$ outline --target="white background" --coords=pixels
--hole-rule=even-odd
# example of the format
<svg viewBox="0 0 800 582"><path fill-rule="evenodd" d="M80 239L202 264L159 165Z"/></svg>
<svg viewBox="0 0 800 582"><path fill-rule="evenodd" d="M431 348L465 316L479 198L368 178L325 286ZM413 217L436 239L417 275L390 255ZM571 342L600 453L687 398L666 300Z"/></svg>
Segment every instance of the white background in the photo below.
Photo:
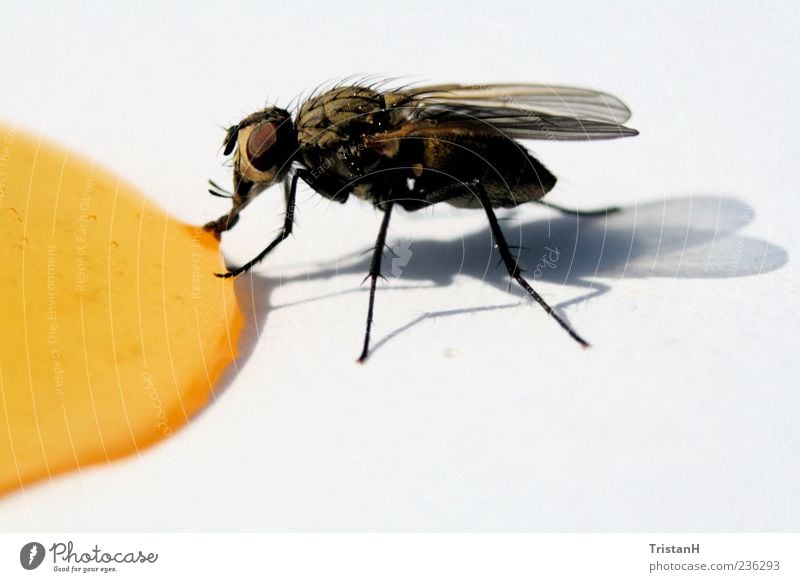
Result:
<svg viewBox="0 0 800 582"><path fill-rule="evenodd" d="M529 247L521 256L531 278L547 246L560 254L556 268L542 268L533 284L595 347L583 351L545 314L507 286L480 212L447 208L394 216L389 241L412 252L409 264L378 291L374 354L366 366L357 366L368 292L360 286L381 215L358 201L334 206L305 188L299 194L295 236L236 288L250 321L243 357L213 404L170 441L126 460L57 478L0 499L0 530L217 531L797 531L800 520L797 258L798 184L798 9L789 3L677 1L653 7L636 2L459 2L446 3L228 2L223 5L18 2L2 7L1 118L60 142L122 175L181 218L199 224L226 211L226 203L205 194L205 179L231 180L220 156L221 129L268 102L284 105L325 81L367 72L425 82L549 82L597 87L619 95L631 106L640 137L612 142L528 144L561 181L548 199L584 208L623 204L626 212L609 218L577 221L533 207L506 214L508 237ZM253 204L223 246L232 264L258 253L280 223L282 196L270 191Z"/></svg>

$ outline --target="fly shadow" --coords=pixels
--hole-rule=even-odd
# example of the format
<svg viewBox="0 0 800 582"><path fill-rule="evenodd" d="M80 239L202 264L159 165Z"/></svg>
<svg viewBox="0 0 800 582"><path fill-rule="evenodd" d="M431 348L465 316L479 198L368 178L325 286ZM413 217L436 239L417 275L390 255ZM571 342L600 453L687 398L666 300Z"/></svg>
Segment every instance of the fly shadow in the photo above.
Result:
<svg viewBox="0 0 800 582"><path fill-rule="evenodd" d="M612 214L590 218L546 212L541 218L506 219L501 224L509 244L515 246L526 277L535 289L538 280L586 289L586 293L553 306L562 315L566 306L610 292L614 279L662 277L697 279L753 276L779 269L788 262L786 249L767 241L743 235L739 231L752 221L753 209L748 204L728 196L695 195L665 199L624 208ZM458 276L471 276L501 289L510 288L506 270L497 266L497 258L488 225L485 229L448 241L404 238L400 232L393 232L383 264L383 273L394 282L391 288L418 287L422 281L437 286L447 286ZM270 310L291 308L307 302L327 299L329 295L273 306L269 304L269 293L279 280L254 274L236 280L237 297L248 322L240 349L244 360L252 353ZM354 274L363 275L369 270L369 249L365 255L354 255L294 277L281 277L280 284ZM374 343L373 352L392 338L428 318L515 307L516 303L425 313ZM368 292L365 288L354 286L353 292Z"/></svg>

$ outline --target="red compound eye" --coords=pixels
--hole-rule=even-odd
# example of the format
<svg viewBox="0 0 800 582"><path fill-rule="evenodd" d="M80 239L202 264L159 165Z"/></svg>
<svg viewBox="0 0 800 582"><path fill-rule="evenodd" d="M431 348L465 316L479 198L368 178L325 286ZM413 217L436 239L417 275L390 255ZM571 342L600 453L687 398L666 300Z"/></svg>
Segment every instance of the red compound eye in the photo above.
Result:
<svg viewBox="0 0 800 582"><path fill-rule="evenodd" d="M265 122L256 127L249 136L247 141L246 148L247 157L251 164L257 169L261 171L268 171L274 164L271 154L272 148L277 141L277 124L273 122Z"/></svg>

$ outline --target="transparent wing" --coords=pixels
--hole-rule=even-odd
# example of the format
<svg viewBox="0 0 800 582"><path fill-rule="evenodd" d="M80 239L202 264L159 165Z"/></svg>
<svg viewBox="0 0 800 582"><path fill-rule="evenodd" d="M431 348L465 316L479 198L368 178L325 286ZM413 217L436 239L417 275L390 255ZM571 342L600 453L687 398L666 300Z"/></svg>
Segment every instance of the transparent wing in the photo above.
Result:
<svg viewBox="0 0 800 582"><path fill-rule="evenodd" d="M618 98L595 90L570 87L527 84L498 84L477 86L443 85L420 87L407 90L409 119L434 121L445 124L456 123L482 124L517 139L579 140L608 139L638 135L638 131L621 125L632 115L627 106Z"/></svg>
<svg viewBox="0 0 800 582"><path fill-rule="evenodd" d="M509 109L521 111L531 111L547 115L569 117L620 124L624 124L631 117L631 111L620 99L610 94L591 89L563 86L536 84L508 84L474 85L470 86L451 84L420 87L413 89L413 93L416 97L429 103L436 103L484 107L492 109Z"/></svg>

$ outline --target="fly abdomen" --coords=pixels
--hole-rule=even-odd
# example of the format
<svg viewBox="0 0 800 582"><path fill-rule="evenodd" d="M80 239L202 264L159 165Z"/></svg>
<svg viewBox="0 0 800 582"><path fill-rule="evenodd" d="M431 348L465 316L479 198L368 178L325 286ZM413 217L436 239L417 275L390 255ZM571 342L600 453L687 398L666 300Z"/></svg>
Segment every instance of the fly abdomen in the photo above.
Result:
<svg viewBox="0 0 800 582"><path fill-rule="evenodd" d="M504 138L478 138L459 136L445 140L427 138L423 140L410 139L401 147L401 151L413 150L420 158L402 156L410 169L416 191L420 192L430 203L445 201L460 207L481 207L472 187L480 184L495 206L512 207L524 202L539 199L552 189L556 182L556 177L540 162L526 151L520 144Z"/></svg>

